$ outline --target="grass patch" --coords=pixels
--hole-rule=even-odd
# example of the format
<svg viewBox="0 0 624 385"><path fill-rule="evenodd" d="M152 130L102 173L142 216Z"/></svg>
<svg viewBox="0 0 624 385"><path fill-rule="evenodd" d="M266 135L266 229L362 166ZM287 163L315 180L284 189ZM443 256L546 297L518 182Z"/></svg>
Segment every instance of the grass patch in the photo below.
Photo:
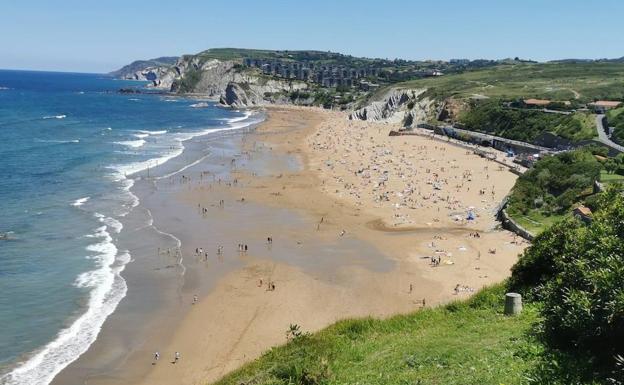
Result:
<svg viewBox="0 0 624 385"><path fill-rule="evenodd" d="M525 214L519 213L509 213L510 217L519 224L534 235L538 235L539 234L555 223L561 220L569 214L559 215L555 214L551 215L545 215L537 210L532 210Z"/></svg>
<svg viewBox="0 0 624 385"><path fill-rule="evenodd" d="M445 76L415 80L401 83L397 86L408 88L427 88L429 96L442 99L452 96L463 98L468 98L476 94L498 99L535 98L541 98L553 100L571 100L577 97L580 102L587 102L599 99L624 99L624 89L621 85L624 80L624 63L543 63L533 64L523 63L521 64L510 64Z"/></svg>
<svg viewBox="0 0 624 385"><path fill-rule="evenodd" d="M605 183L624 182L624 177L623 175L615 174L611 174L606 171L607 170L602 170L600 176L600 182Z"/></svg>
<svg viewBox="0 0 624 385"><path fill-rule="evenodd" d="M384 320L366 319L341 321L317 333L299 338L271 350L258 359L225 377L216 384L222 385L263 384L495 384L526 384L530 377L543 379L545 363L551 353L547 351L537 337L534 328L539 319L538 305L528 304L519 317L507 317L502 314L505 287L501 284L483 290L467 301L455 302L443 307L425 310Z"/></svg>

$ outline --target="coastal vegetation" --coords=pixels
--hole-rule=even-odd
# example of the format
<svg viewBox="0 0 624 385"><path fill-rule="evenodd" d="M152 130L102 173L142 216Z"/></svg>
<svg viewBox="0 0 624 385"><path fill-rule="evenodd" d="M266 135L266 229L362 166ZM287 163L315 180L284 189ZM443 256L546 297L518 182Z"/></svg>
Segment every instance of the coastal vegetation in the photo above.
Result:
<svg viewBox="0 0 624 385"><path fill-rule="evenodd" d="M543 133L550 133L574 142L589 140L597 136L593 117L587 113L578 112L567 115L556 113L547 113L539 110L515 108L504 105L497 101L472 101L469 108L459 116L459 122L466 128L473 131L477 131L521 141L532 142Z"/></svg>
<svg viewBox="0 0 624 385"><path fill-rule="evenodd" d="M452 97L462 99L468 99L478 95L494 99L509 100L521 98L536 98L554 100L576 100L580 102L589 102L600 99L613 100L624 100L624 94L624 62L565 62L543 63L510 63L443 76L415 80L398 84L403 88L428 89L426 96L442 99Z"/></svg>
<svg viewBox="0 0 624 385"><path fill-rule="evenodd" d="M624 198L619 190L613 186L600 196L598 207L590 224L586 225L575 219L566 219L553 226L536 238L532 246L527 249L512 270L510 288L521 292L528 298L541 303L540 312L543 318L542 330L545 340L553 346L567 350L579 356L586 355L594 367L593 371L612 372L615 376L613 383L621 383L624 377L624 289L621 284L624 274Z"/></svg>
<svg viewBox="0 0 624 385"><path fill-rule="evenodd" d="M614 128L611 138L613 141L619 144L624 145L624 106L616 109L608 111L607 116L608 125Z"/></svg>
<svg viewBox="0 0 624 385"><path fill-rule="evenodd" d="M509 196L507 210L510 216L531 231L538 233L563 217L569 215L573 206L583 203L593 206L593 184L600 179L603 166L596 156L595 152L601 152L602 148L590 147L545 157L539 161L529 170L519 177Z"/></svg>
<svg viewBox="0 0 624 385"><path fill-rule="evenodd" d="M416 384L620 384L624 379L624 351L624 290L621 285L624 274L624 197L616 189L610 189L600 197L600 208L589 226L571 217L560 222L539 235L515 265L510 280L482 290L470 299L383 320L367 319L341 321L317 333L301 333L297 324L295 338L291 332L287 344L272 349L256 360L218 381L217 385L244 384L319 384L342 383ZM503 316L503 293L513 289L523 294L525 301L524 309L519 316Z"/></svg>
<svg viewBox="0 0 624 385"><path fill-rule="evenodd" d="M200 80L202 75L200 70L199 70L193 68L188 70L185 74L185 76L180 79L178 86L178 91L182 93L192 93L195 89Z"/></svg>

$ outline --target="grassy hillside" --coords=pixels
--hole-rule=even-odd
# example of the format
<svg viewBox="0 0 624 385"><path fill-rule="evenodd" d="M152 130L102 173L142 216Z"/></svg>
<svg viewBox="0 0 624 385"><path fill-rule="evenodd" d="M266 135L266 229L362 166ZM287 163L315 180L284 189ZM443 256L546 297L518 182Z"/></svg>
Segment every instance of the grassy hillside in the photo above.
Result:
<svg viewBox="0 0 624 385"><path fill-rule="evenodd" d="M510 194L507 210L510 216L526 228L535 233L539 233L563 217L569 216L574 205L581 201L591 206L592 200L592 188L594 181L600 180L603 167L590 150L583 149L547 157L536 163L534 167L521 176L517 181Z"/></svg>
<svg viewBox="0 0 624 385"><path fill-rule="evenodd" d="M593 379L592 362L582 355L571 354L550 347L542 338L539 329L541 303L526 303L522 314L516 318L502 315L505 283L481 290L471 299L384 320L363 319L343 321L312 335L305 335L267 352L260 358L223 378L216 385L300 384L305 385L336 384L474 385L557 384L600 384L605 382Z"/></svg>
<svg viewBox="0 0 624 385"><path fill-rule="evenodd" d="M400 83L402 87L431 89L427 94L441 99L448 97L469 98L476 94L501 99L532 98L540 98L556 100L569 100L577 98L581 101L591 101L597 99L624 99L624 63L614 63L610 62L600 63L591 62L587 63L567 63L509 64L456 74L439 77L423 79Z"/></svg>
<svg viewBox="0 0 624 385"><path fill-rule="evenodd" d="M537 367L545 350L530 333L538 317L536 307L529 306L521 317L513 318L502 316L502 285L482 291L469 301L456 303L440 308L423 310L412 314L384 320L367 319L342 321L318 333L297 338L285 345L271 350L257 360L219 381L218 385L264 384L500 384L524 384L524 373Z"/></svg>
<svg viewBox="0 0 624 385"><path fill-rule="evenodd" d="M575 142L592 139L597 136L595 126L594 117L587 113L578 112L570 115L554 114L531 109L516 109L505 107L496 101L473 101L469 110L463 112L458 119L467 129L487 133L512 139L531 142L543 132L549 132Z"/></svg>
<svg viewBox="0 0 624 385"><path fill-rule="evenodd" d="M245 58L262 59L273 59L283 61L307 61L319 64L327 64L351 66L364 66L371 65L382 67L397 64L392 61L385 59L355 57L338 53L326 51L304 50L270 50L252 49L230 48L213 48L201 52L196 55L206 60L210 59L227 60L241 60Z"/></svg>

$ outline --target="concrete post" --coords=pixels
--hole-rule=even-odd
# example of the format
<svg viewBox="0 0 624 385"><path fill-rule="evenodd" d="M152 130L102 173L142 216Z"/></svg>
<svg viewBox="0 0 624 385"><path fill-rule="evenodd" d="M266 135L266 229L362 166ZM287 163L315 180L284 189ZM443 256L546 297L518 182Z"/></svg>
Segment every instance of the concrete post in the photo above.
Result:
<svg viewBox="0 0 624 385"><path fill-rule="evenodd" d="M521 313L522 309L522 298L520 294L516 293L506 293L505 298L505 302L504 315L516 315Z"/></svg>

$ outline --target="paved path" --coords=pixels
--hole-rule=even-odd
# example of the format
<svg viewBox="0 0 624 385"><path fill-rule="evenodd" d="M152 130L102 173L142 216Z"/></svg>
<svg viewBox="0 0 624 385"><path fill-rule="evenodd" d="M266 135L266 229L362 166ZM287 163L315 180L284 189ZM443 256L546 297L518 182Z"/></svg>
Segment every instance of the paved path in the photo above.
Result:
<svg viewBox="0 0 624 385"><path fill-rule="evenodd" d="M598 140L602 143L609 147L621 152L624 152L624 146L619 145L614 142L608 137L603 125L603 119L605 115L603 114L596 114L596 126L599 138Z"/></svg>

